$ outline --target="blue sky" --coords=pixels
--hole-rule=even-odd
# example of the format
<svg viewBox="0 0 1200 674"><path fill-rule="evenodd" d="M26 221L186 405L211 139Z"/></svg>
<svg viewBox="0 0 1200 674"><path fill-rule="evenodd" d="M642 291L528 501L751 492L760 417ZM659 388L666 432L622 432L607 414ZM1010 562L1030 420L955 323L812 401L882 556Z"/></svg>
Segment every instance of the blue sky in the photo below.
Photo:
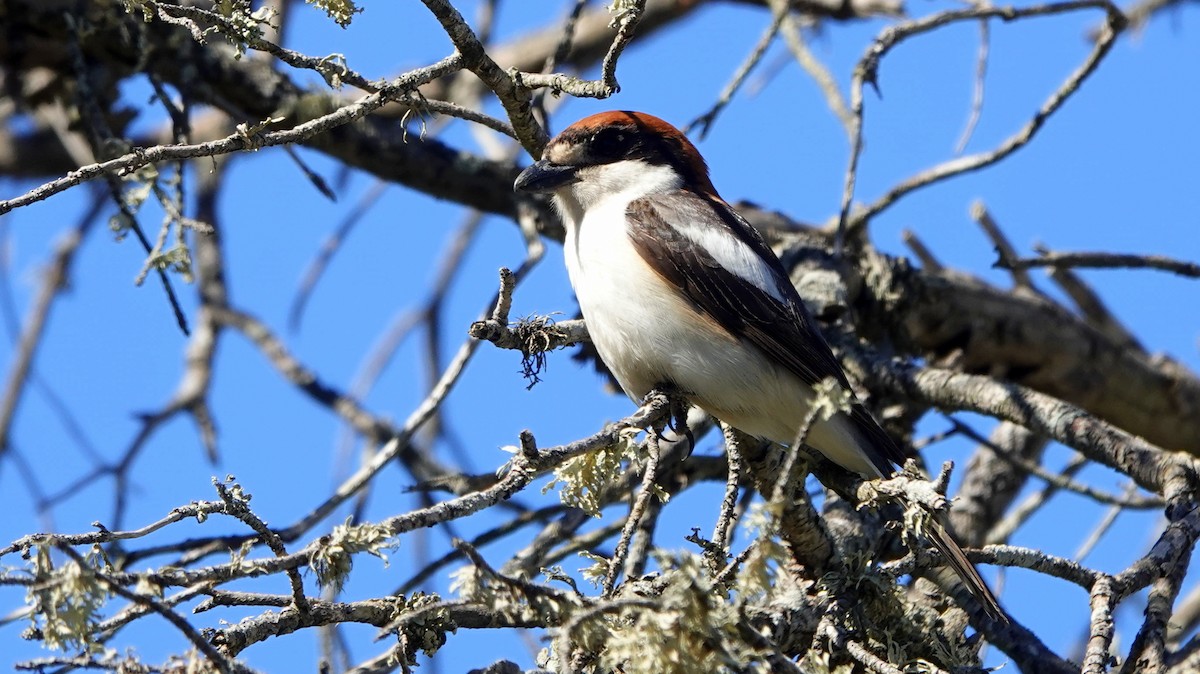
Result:
<svg viewBox="0 0 1200 674"><path fill-rule="evenodd" d="M876 219L870 231L878 248L902 256L901 230L912 228L943 262L1007 287L1008 276L991 268L993 247L967 214L970 203L980 198L1022 253L1039 242L1056 249L1158 253L1200 261L1197 118L1200 9L1188 5L1121 39L1097 72L1028 146L997 166L914 193ZM302 273L324 239L375 181L352 172L332 204L313 189L279 148L236 161L221 208L232 302L268 322L298 358L328 382L346 390L387 325L422 303L438 260L465 216L463 209L392 185L359 225L316 289L299 333L287 332L287 313ZM157 433L136 464L128 525L141 525L190 500L215 499L210 478L232 474L254 495L254 509L272 525L290 524L320 502L357 459L336 454L341 425L287 384L242 336L225 334L211 400L219 429L220 465L208 465L190 419L179 417ZM177 385L185 343L155 282L133 287L143 254L131 239L119 243L97 226L78 255L70 289L55 306L35 370L69 405L98 454L117 458L140 428L135 415L166 403ZM700 147L726 200L750 200L803 220L823 223L837 213L847 155L847 139L813 85L776 43L763 63L787 63L752 95L738 95ZM879 73L882 99L869 91L857 198L868 203L919 169L950 158L967 118L979 31L967 22L906 42L885 57ZM623 397L603 394L598 378L556 352L540 384L527 392L516 354L482 347L446 407L474 471L494 470L521 429L530 428L543 446L583 437L633 409ZM556 129L591 112L609 108L642 109L682 125L706 110L768 23L765 11L720 2L626 53L618 70L623 92L610 101L568 101L555 118ZM1096 11L993 25L984 111L968 151L989 149L1018 128L1090 50L1083 34L1101 19ZM365 12L344 32L311 8L297 7L288 46L315 55L343 51L352 67L374 79L431 62L450 52L449 42L419 3L365 3ZM1196 284L1155 272L1097 271L1082 273L1147 346L1199 369ZM84 212L84 191L78 190L2 217L9 273L18 316L28 309L54 241ZM496 286L496 268L520 264L524 248L512 222L487 217L448 299L443 345L447 359ZM92 465L36 390L27 392L12 442L50 493L65 487ZM1087 598L1076 588L1015 571L1005 578L1004 604L1059 651L1081 638ZM76 533L111 517L112 482L101 480L71 496L46 521L31 510L29 493L11 462L0 463L0 486L8 512L0 521L0 541L47 528ZM1018 533L1015 542L1071 556L1104 512L1073 496L1064 497ZM352 599L388 591L447 544L437 531L404 537L386 570L373 558L363 558L345 596ZM400 421L424 395L420 340L409 339L365 402L375 412ZM552 244L545 259L516 293L513 315L576 311L557 245ZM528 648L512 635L459 632L439 658L447 671L466 670L505 656L530 666ZM883 21L825 26L810 45L844 88L859 56ZM1088 562L1109 572L1123 569L1155 535L1156 516L1122 517ZM711 490L697 489L667 509L663 545L684 549L691 526L710 529L718 506ZM268 672L310 668L316 653L315 634L270 641L247 652L245 661ZM146 620L119 639L153 663L185 648L184 641L160 621ZM380 476L368 513L377 518L415 507L408 475L390 469ZM554 13L523 3L502 3L498 35L507 38ZM41 650L20 640L21 623L0 626L0 650L8 661L38 656ZM242 530L235 522L213 520L170 528L152 541ZM969 444L949 441L930 449L928 459L966 461ZM317 152L298 150L312 167L332 182L339 168ZM1091 468L1083 476L1104 489L1120 489L1118 476ZM460 537L486 530L487 517L456 523ZM445 132L451 143L474 147L464 123ZM20 605L20 593L0 588L0 614ZM240 619L241 614L212 612L197 618L202 626ZM522 539L483 550L497 564ZM274 579L243 587L285 593L286 580ZM148 89L140 82L123 92L132 103L145 101ZM946 3L912 3L914 16L952 7ZM194 313L193 289L175 280L186 310ZM5 180L0 189L7 198L34 186ZM356 643L354 657L364 659L383 646ZM1131 604L1119 626L1135 625L1141 609ZM0 370L12 369L12 350L0 354ZM945 429L936 417L922 425L926 433ZM1049 462L1061 466L1070 454L1059 448ZM153 230L160 216L148 212L142 224ZM550 500L530 490L526 504ZM717 452L711 438L697 452ZM160 124L156 111L139 124ZM429 589L445 591L444 576Z"/></svg>

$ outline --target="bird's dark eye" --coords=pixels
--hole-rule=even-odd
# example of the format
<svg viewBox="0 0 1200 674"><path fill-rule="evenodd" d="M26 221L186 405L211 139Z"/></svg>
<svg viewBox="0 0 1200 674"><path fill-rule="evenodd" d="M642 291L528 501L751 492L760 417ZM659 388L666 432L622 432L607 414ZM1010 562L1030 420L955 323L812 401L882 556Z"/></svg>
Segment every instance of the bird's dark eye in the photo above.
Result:
<svg viewBox="0 0 1200 674"><path fill-rule="evenodd" d="M623 130L608 128L597 132L591 137L589 144L591 152L598 157L606 159L614 159L620 157L626 151L627 135Z"/></svg>

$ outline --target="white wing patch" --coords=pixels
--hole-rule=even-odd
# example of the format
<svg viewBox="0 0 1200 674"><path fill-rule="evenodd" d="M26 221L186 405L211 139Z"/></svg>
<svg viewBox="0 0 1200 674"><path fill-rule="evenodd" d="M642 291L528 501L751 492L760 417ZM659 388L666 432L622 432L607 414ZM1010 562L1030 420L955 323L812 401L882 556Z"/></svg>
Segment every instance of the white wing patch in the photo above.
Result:
<svg viewBox="0 0 1200 674"><path fill-rule="evenodd" d="M786 306L790 303L779 289L778 280L770 265L755 253L753 249L735 236L720 222L706 213L704 219L712 221L691 221L670 223L690 240L702 248L723 268L776 299Z"/></svg>

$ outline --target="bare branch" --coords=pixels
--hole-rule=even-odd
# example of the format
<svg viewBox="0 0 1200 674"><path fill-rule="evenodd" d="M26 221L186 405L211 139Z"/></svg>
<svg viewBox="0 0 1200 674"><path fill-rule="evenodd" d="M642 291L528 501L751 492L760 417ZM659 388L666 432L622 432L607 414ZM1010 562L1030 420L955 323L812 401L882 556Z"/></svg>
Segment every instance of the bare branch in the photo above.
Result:
<svg viewBox="0 0 1200 674"><path fill-rule="evenodd" d="M977 200L970 206L971 216L977 223L993 243L1001 259L1012 259L1016 257L1015 249L1001 230L982 201ZM1029 274L1023 270L1017 269L1012 269L1012 276L1016 286L1033 292L1037 292Z"/></svg>
<svg viewBox="0 0 1200 674"><path fill-rule="evenodd" d="M1163 496L1169 504L1183 505L1194 498L1198 484L1194 459L1184 454L1167 452L1107 424L1068 404L1020 386L999 383L990 378L935 369L893 366L883 375L891 385L918 400L946 409L969 409L1015 423L1076 449L1090 459L1102 463L1129 475L1142 487Z"/></svg>
<svg viewBox="0 0 1200 674"><path fill-rule="evenodd" d="M20 207L46 199L67 189L104 175L125 175L140 167L164 161L212 156L302 141L365 116L390 100L430 80L458 70L462 67L462 56L455 54L427 67L413 71L380 88L378 92L366 96L356 103L283 131L268 131L252 133L239 132L219 140L191 145L163 145L135 150L118 158L81 167L61 178L46 183L15 198L0 201L0 215Z"/></svg>
<svg viewBox="0 0 1200 674"><path fill-rule="evenodd" d="M422 0L426 6L439 21L455 45L460 55L462 66L472 71L495 93L507 113L516 137L525 149L533 156L539 156L548 138L545 131L532 116L529 94L521 85L506 74L487 53L484 47L460 13L447 0ZM418 84L423 84L435 78L430 78ZM448 73L443 72L437 76L443 76Z"/></svg>
<svg viewBox="0 0 1200 674"><path fill-rule="evenodd" d="M98 218L100 202L96 200L90 212L85 215L77 226L66 233L56 246L53 259L45 273L38 296L31 306L28 317L21 335L16 357L13 362L0 402L0 458L9 450L12 426L28 380L38 348L42 344L51 308L68 282L72 261L85 236Z"/></svg>
<svg viewBox="0 0 1200 674"><path fill-rule="evenodd" d="M658 443L658 436L662 428L651 429L647 444L649 454L643 470L644 472L642 483L637 495L631 502L630 512L626 519L602 586L604 597L612 596L618 576L623 569L629 550L630 541L646 513L651 498L655 497L655 480L659 465L660 453Z"/></svg>
<svg viewBox="0 0 1200 674"><path fill-rule="evenodd" d="M1089 636L1082 669L1083 674L1105 674L1114 658L1110 652L1115 632L1113 617L1113 609L1115 604L1113 583L1110 577L1105 576L1097 579L1091 588L1090 595L1091 612L1089 630Z"/></svg>
<svg viewBox="0 0 1200 674"><path fill-rule="evenodd" d="M1071 268L1101 268L1105 269L1124 268L1134 268L1155 269L1168 272L1188 278L1200 278L1200 264L1176 260L1166 256L1107 253L1101 252L1055 252L1039 247L1040 258L1030 258L1002 257L993 266L1015 270L1029 269L1034 267Z"/></svg>
<svg viewBox="0 0 1200 674"><path fill-rule="evenodd" d="M387 183L381 180L375 182L323 243L304 274L290 308L288 322L290 330L295 331L299 329L306 305L316 285L335 254L360 220L379 200L386 191Z"/></svg>
<svg viewBox="0 0 1200 674"><path fill-rule="evenodd" d="M698 127L699 139L704 140L719 114L730 102L748 76L758 64L776 37L787 14L786 6L773 6L771 22L721 93L716 101L708 111L687 124L683 129L685 134L689 134Z"/></svg>
<svg viewBox="0 0 1200 674"><path fill-rule="evenodd" d="M912 230L904 229L901 234L904 242L918 259L925 270L932 273L938 273L944 271L944 266L925 245Z"/></svg>
<svg viewBox="0 0 1200 674"><path fill-rule="evenodd" d="M955 154L962 154L974 133L975 129L982 114L985 92L985 80L986 76L990 43L990 25L986 19L979 22L980 34L980 40L976 60L976 68L970 111L967 122L955 146ZM984 5L984 1L976 4Z"/></svg>
<svg viewBox="0 0 1200 674"><path fill-rule="evenodd" d="M1066 2L1039 5L1027 8L987 7L948 11L885 29L867 51L856 66L851 91L851 108L855 121L850 160L846 175L838 224L838 246L848 236L857 237L870 219L912 191L947 178L991 165L1016 151L1032 140L1049 116L1055 113L1096 68L1111 48L1125 24L1124 16L1116 6L1106 0L1073 0ZM993 150L948 161L921 173L892 188L887 194L851 217L850 211L853 199L858 162L862 149L863 105L863 86L868 83L877 86L878 65L885 54L898 44L909 38L948 24L965 20L999 18L1008 21L1084 10L1099 9L1106 13L1105 27L1088 57L1043 104L1027 124Z"/></svg>
<svg viewBox="0 0 1200 674"><path fill-rule="evenodd" d="M1069 269L1055 267L1049 272L1052 280L1067 294L1089 324L1102 333L1114 343L1130 351L1145 353L1146 349L1141 344L1111 311L1091 287L1081 278Z"/></svg>
<svg viewBox="0 0 1200 674"><path fill-rule="evenodd" d="M801 24L794 15L788 14L783 19L782 30L785 42L797 63L812 78L823 93L827 106L839 121L851 140L854 121L837 81L827 67L809 50L802 33ZM783 0L769 0L773 8L786 4Z"/></svg>

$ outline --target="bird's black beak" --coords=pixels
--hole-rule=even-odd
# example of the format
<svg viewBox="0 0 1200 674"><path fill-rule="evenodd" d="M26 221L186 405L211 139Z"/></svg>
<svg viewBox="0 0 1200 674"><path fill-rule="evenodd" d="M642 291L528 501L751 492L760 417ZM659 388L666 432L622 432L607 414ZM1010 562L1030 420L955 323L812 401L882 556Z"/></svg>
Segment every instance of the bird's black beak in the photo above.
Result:
<svg viewBox="0 0 1200 674"><path fill-rule="evenodd" d="M576 174L578 167L566 165L559 165L543 159L536 162L521 172L514 183L514 190L520 192L542 193L552 191L577 180Z"/></svg>

